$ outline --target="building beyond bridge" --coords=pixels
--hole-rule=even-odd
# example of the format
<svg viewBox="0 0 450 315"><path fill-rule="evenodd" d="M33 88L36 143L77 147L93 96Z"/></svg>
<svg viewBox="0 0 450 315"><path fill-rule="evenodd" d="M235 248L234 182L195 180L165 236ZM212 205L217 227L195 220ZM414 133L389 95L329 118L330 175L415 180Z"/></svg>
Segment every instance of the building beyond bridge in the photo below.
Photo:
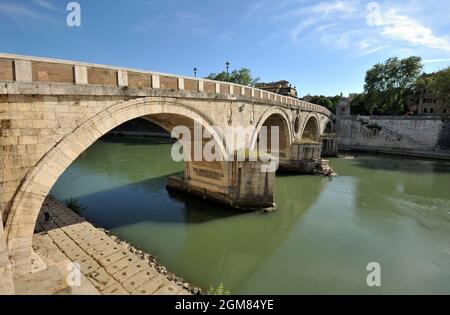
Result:
<svg viewBox="0 0 450 315"><path fill-rule="evenodd" d="M281 95L296 98L298 98L298 96L296 88L292 86L289 82L285 80L280 81L268 83L259 83L254 86L259 89L260 89Z"/></svg>
<svg viewBox="0 0 450 315"><path fill-rule="evenodd" d="M443 101L432 89L422 88L416 96L411 99L409 106L410 114L416 115L429 116L450 115L450 99Z"/></svg>
<svg viewBox="0 0 450 315"><path fill-rule="evenodd" d="M330 136L334 129L333 116L326 108L286 96L255 88L230 83L123 68L58 60L0 54L0 218L0 292L7 292L10 276L19 277L32 272L32 240L35 224L43 202L56 181L77 157L102 136L124 123L137 118L144 118L171 132L175 126L185 126L192 131L199 125L204 135L201 140L178 138L186 151L198 145L205 151L211 140L224 160L195 160L186 162L184 177L172 178L168 183L174 188L190 192L203 198L222 202L232 207L252 209L274 206L275 173L261 170L275 161L282 168L302 172L310 172L321 167L322 135L327 134L327 148L333 148ZM278 137L279 147L269 147L269 159L237 160L232 142L243 136L237 131L225 133L228 127L242 127L251 131L238 149L251 154L256 151L261 140L263 127L269 127L268 139ZM278 127L278 132L272 135L270 127ZM13 293L13 285L8 289Z"/></svg>

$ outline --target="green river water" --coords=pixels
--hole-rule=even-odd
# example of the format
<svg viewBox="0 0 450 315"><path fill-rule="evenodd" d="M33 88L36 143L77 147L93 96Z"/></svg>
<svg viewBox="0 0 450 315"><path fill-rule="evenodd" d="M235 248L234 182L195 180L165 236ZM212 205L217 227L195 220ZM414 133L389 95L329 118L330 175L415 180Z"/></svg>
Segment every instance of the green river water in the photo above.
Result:
<svg viewBox="0 0 450 315"><path fill-rule="evenodd" d="M171 144L164 140L148 139L108 138L99 141L82 154L62 176L52 190L52 194L60 200L75 198L88 209L83 214L91 221L159 258L160 262L174 273L193 283L206 289L222 282L234 294L450 294L450 163L389 157L359 155L352 159L331 159L330 163L340 176L330 179L313 176L279 175L276 182L276 202L279 210L269 214L243 213L182 195L169 195L165 188L165 177L183 171L183 164L173 162L170 156ZM372 261L381 265L381 287L370 288L366 282L367 266Z"/></svg>

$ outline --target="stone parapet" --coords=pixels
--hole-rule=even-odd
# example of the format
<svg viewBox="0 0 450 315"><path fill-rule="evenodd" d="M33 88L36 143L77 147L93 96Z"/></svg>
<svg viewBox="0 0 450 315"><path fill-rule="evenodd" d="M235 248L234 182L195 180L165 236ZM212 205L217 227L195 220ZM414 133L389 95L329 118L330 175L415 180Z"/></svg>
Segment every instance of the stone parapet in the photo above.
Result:
<svg viewBox="0 0 450 315"><path fill-rule="evenodd" d="M224 94L235 97L242 96L246 96L251 99L256 98L255 95L264 98L266 102L292 106L301 110L319 112L329 117L333 115L324 107L297 99L283 97L277 94L261 90L251 87L242 86L225 82L218 82L209 80L141 70L119 67L115 67L71 61L6 54L0 54L0 81L8 81L27 82L55 84L56 83L90 85L97 85L124 87L142 87L143 81L151 81L151 89L164 89L181 91L184 90L184 80L197 82L199 92L203 92L205 83L210 82L216 84L215 94ZM141 76L138 86L134 80L129 81L129 74ZM0 94L14 94L2 89ZM165 82L170 82L174 80L175 84L161 84ZM7 73L16 73L13 78ZM249 90L248 95L245 91Z"/></svg>

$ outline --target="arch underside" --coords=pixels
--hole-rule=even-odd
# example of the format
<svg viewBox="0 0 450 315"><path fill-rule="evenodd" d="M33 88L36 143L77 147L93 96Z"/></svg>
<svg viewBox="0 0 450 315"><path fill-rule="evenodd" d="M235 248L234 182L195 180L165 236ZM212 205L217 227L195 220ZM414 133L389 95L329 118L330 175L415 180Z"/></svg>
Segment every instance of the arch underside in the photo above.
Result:
<svg viewBox="0 0 450 315"><path fill-rule="evenodd" d="M289 128L285 120L281 115L277 114L272 114L263 124L263 130L259 132L257 143L258 141L258 145L262 145L264 142L264 149L266 149L266 152L279 158L280 161L289 159L290 144L291 145L290 141Z"/></svg>
<svg viewBox="0 0 450 315"><path fill-rule="evenodd" d="M326 134L330 134L334 133L334 126L332 121L330 120L329 119L325 125L325 128L323 133Z"/></svg>
<svg viewBox="0 0 450 315"><path fill-rule="evenodd" d="M250 143L250 148L253 150L257 150L264 151L276 157L281 164L289 159L293 136L291 123L289 116L284 109L277 107L271 107L266 110L259 120L256 126L255 131ZM278 140L278 144L276 148L272 148L271 142L273 138ZM278 129L272 130L272 127L277 127ZM259 149L261 145L262 150Z"/></svg>

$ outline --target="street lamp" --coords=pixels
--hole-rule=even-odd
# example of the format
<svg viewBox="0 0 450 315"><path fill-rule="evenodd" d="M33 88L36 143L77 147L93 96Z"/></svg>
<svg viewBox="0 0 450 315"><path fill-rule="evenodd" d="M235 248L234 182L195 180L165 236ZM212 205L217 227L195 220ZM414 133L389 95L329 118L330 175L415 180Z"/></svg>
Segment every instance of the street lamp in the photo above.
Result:
<svg viewBox="0 0 450 315"><path fill-rule="evenodd" d="M226 63L227 75L227 79L229 75L229 71L230 63L228 60Z"/></svg>
<svg viewBox="0 0 450 315"><path fill-rule="evenodd" d="M194 67L193 72L194 70L194 76L197 77L197 71L198 71L197 67Z"/></svg>

